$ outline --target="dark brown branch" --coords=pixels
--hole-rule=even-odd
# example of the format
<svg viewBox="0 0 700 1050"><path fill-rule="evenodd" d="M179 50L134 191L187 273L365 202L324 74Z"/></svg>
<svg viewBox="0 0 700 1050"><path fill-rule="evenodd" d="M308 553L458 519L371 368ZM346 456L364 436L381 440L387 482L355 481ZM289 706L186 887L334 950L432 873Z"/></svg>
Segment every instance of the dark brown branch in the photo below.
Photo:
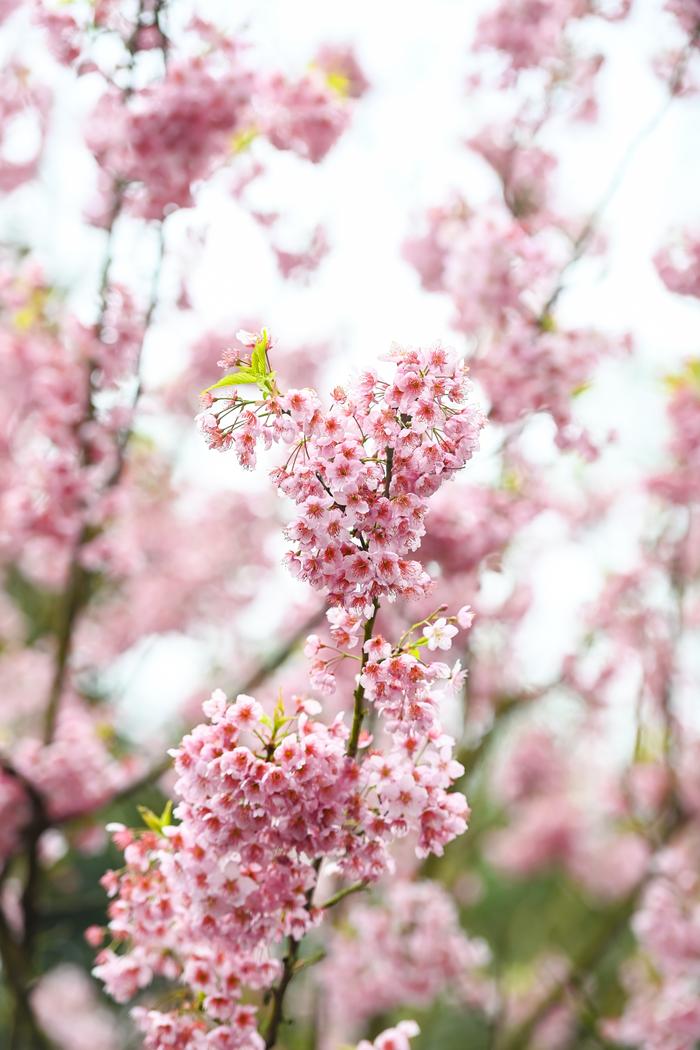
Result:
<svg viewBox="0 0 700 1050"><path fill-rule="evenodd" d="M276 1045L279 1029L284 1019L284 1002L287 990L295 974L304 968L298 961L301 941L290 937L287 951L283 960L283 971L279 983L272 991L272 1008L265 1031L265 1050L269 1050ZM317 879L306 894L306 910L310 910L317 883ZM313 867L318 877L323 858L319 857L314 860Z"/></svg>
<svg viewBox="0 0 700 1050"><path fill-rule="evenodd" d="M279 1029L283 1020L284 1001L287 989L293 977L301 942L290 938L289 948L283 962L283 971L279 983L272 991L272 1009L265 1035L265 1049L269 1050L276 1045Z"/></svg>

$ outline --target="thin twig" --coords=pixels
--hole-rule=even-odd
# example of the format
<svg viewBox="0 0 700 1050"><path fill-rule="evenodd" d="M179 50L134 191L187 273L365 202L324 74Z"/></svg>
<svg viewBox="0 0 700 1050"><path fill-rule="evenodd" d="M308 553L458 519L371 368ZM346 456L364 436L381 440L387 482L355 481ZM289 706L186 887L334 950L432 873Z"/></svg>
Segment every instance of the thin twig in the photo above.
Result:
<svg viewBox="0 0 700 1050"><path fill-rule="evenodd" d="M678 59L669 87L669 96L652 117L638 132L629 143L621 160L598 204L573 243L573 251L561 270L555 287L539 314L541 319L548 317L564 289L564 278L568 272L584 255L603 215L619 190L630 167L642 145L662 121L670 107L680 85L697 36L700 31L699 26Z"/></svg>
<svg viewBox="0 0 700 1050"><path fill-rule="evenodd" d="M368 884L367 880L362 880L342 888L317 907L322 910L329 909L350 895L360 892L367 888Z"/></svg>

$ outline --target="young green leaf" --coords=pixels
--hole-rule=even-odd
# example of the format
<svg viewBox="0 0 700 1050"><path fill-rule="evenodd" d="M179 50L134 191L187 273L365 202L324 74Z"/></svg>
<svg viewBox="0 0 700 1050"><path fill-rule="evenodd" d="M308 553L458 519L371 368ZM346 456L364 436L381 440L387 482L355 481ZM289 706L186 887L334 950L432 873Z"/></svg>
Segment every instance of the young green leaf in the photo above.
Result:
<svg viewBox="0 0 700 1050"><path fill-rule="evenodd" d="M162 836L165 827L170 825L172 820L173 804L171 800L167 800L162 813L160 817L147 807L139 805L137 808L144 823L150 830Z"/></svg>
<svg viewBox="0 0 700 1050"><path fill-rule="evenodd" d="M267 331L264 328L261 333L260 338L255 345L251 357L251 368L258 376L263 377L268 374L268 369L266 353L269 343Z"/></svg>
<svg viewBox="0 0 700 1050"><path fill-rule="evenodd" d="M156 814L146 806L139 805L137 808L143 822L150 830L160 834L161 830L160 820Z"/></svg>
<svg viewBox="0 0 700 1050"><path fill-rule="evenodd" d="M215 383L205 389L205 392L231 385L235 385L252 384L257 382L259 376L251 369L245 368L223 377Z"/></svg>

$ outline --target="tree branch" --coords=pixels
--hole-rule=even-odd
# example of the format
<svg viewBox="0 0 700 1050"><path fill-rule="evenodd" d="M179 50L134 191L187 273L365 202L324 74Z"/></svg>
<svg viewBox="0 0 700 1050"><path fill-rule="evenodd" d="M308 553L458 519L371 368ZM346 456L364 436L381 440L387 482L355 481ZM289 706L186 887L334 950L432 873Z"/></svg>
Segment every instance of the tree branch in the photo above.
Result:
<svg viewBox="0 0 700 1050"><path fill-rule="evenodd" d="M372 636L375 620L380 606L376 598L373 603L373 613L366 622L364 628L360 668L357 687L354 692L354 702L353 719L347 751L347 755L352 758L356 758L361 728L364 716L364 701L365 691L360 679L370 655L365 651L365 644Z"/></svg>

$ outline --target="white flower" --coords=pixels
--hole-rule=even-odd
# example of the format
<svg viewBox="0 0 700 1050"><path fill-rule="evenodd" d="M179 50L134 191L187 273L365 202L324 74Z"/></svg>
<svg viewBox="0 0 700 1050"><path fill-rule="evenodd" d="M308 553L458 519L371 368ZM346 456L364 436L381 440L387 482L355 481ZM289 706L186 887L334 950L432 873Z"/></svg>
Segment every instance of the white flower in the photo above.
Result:
<svg viewBox="0 0 700 1050"><path fill-rule="evenodd" d="M450 650L452 643L452 638L458 633L458 629L453 625L448 623L445 618L439 617L432 625L428 624L424 630L424 635L428 643L428 648L432 651L437 649L446 650Z"/></svg>
<svg viewBox="0 0 700 1050"><path fill-rule="evenodd" d="M236 332L236 339L243 345L249 347L254 347L259 339L258 333L257 333L242 329Z"/></svg>
<svg viewBox="0 0 700 1050"><path fill-rule="evenodd" d="M223 690L219 689L215 689L208 700L204 701L202 705L203 711L206 717L213 721L220 721L224 715L228 705L227 697Z"/></svg>

